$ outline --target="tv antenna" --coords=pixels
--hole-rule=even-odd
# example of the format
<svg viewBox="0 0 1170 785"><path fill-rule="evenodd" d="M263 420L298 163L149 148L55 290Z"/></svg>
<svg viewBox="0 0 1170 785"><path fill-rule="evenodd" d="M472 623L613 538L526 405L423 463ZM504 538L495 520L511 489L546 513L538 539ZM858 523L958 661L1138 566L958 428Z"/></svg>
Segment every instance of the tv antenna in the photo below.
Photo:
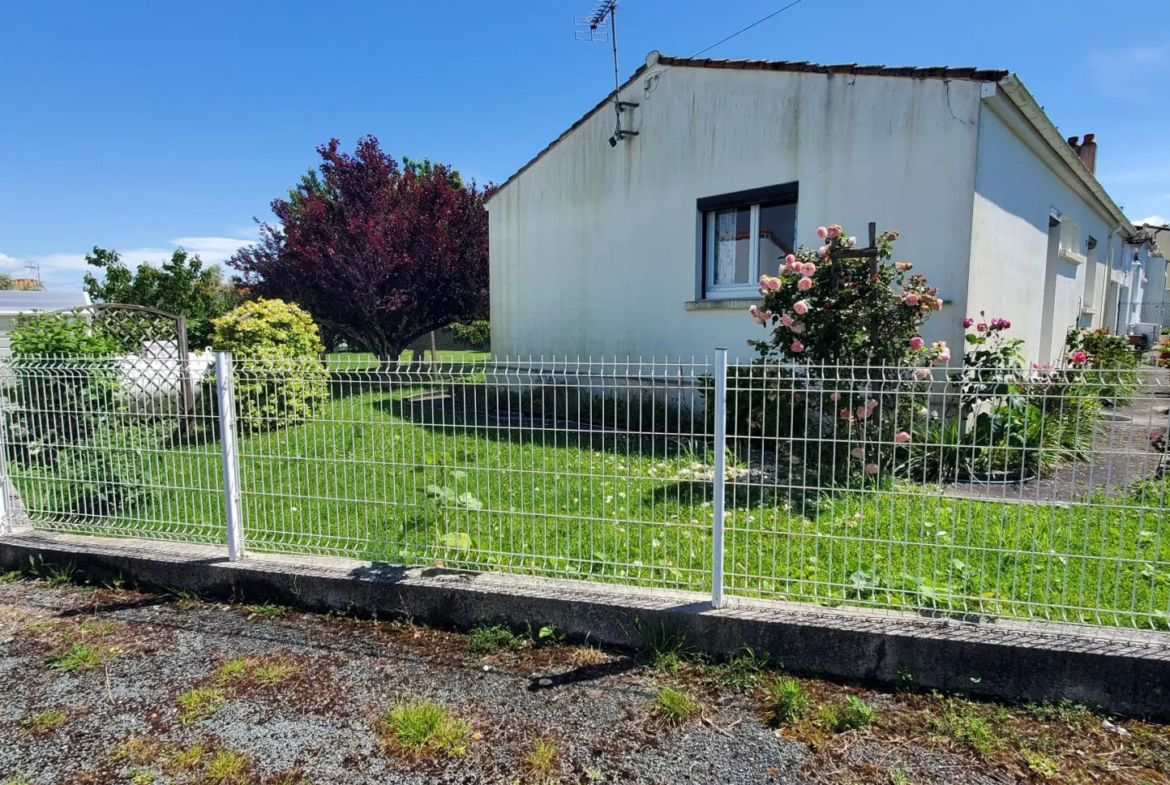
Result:
<svg viewBox="0 0 1170 785"><path fill-rule="evenodd" d="M622 111L635 108L640 104L620 100L620 79L616 27L616 8L620 0L595 0L588 14L574 18L576 40L601 43L608 42L612 44L614 71L614 102L616 125L615 131L609 140L610 146L615 148L618 142L628 137L637 136L638 131L623 130L621 120Z"/></svg>
<svg viewBox="0 0 1170 785"><path fill-rule="evenodd" d="M29 270L30 276L39 282L41 281L41 270L40 265L37 261L27 260L24 267Z"/></svg>

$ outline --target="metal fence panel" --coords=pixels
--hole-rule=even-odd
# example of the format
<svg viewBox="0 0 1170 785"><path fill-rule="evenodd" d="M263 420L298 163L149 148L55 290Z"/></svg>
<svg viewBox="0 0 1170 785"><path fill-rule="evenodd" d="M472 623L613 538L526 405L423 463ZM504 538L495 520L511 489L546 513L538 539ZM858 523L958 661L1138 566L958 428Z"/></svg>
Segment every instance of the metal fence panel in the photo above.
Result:
<svg viewBox="0 0 1170 785"><path fill-rule="evenodd" d="M47 530L107 536L128 536L202 543L224 542L222 487L214 398L206 363L153 354L95 358L46 358L8 357L0 361L0 390L8 491L8 522Z"/></svg>

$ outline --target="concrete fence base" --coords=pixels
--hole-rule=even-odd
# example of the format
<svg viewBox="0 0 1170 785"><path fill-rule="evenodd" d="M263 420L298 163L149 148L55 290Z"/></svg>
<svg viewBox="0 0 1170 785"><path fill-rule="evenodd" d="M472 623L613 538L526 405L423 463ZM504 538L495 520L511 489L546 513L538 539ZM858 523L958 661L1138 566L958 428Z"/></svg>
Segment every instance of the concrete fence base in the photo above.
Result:
<svg viewBox="0 0 1170 785"><path fill-rule="evenodd" d="M252 602L269 601L303 608L389 618L403 615L435 625L465 630L482 622L555 626L570 638L618 648L637 648L648 632L665 629L683 634L691 649L719 658L747 646L796 674L951 691L1011 701L1072 701L1119 714L1170 721L1170 635L1019 622L975 623L910 615L727 598L725 607L713 611L706 595L496 574L413 568L329 558L250 555L240 562L228 562L225 549L169 543L104 539L25 531L0 537L0 571L28 566L30 556L57 565L71 564L93 580L120 578L147 587Z"/></svg>

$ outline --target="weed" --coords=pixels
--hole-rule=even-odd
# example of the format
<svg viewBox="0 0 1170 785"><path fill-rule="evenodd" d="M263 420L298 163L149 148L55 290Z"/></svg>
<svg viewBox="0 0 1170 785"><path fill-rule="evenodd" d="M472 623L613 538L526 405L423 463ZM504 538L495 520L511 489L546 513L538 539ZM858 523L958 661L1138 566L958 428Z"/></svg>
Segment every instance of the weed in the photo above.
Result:
<svg viewBox="0 0 1170 785"><path fill-rule="evenodd" d="M444 707L429 701L398 701L381 717L380 725L394 745L407 753L424 756L433 755L461 756L466 753L466 746L471 735L471 727L466 721L454 716Z"/></svg>
<svg viewBox="0 0 1170 785"><path fill-rule="evenodd" d="M79 633L84 636L89 636L106 637L114 633L118 626L112 621L107 620L103 621L96 619L88 619L80 625L78 629Z"/></svg>
<svg viewBox="0 0 1170 785"><path fill-rule="evenodd" d="M947 699L942 705L941 716L928 719L932 728L943 735L970 747L982 757L987 757L1005 745L1005 740L998 736L986 718L973 713L971 704L966 701L955 699Z"/></svg>
<svg viewBox="0 0 1170 785"><path fill-rule="evenodd" d="M89 670L103 663L104 658L100 649L83 642L75 642L67 652L48 658L48 665L54 670L61 673L70 673Z"/></svg>
<svg viewBox="0 0 1170 785"><path fill-rule="evenodd" d="M21 724L27 732L47 732L64 725L70 718L69 712L58 708L53 708L33 714Z"/></svg>
<svg viewBox="0 0 1170 785"><path fill-rule="evenodd" d="M901 769L894 769L889 772L889 777L890 785L910 785L909 777Z"/></svg>
<svg viewBox="0 0 1170 785"><path fill-rule="evenodd" d="M763 671L768 665L769 658L766 653L759 657L750 647L745 646L734 654L721 669L721 680L724 685L744 691L751 691L758 683Z"/></svg>
<svg viewBox="0 0 1170 785"><path fill-rule="evenodd" d="M9 572L0 573L0 584L4 584L14 582L23 578L25 574L20 570L7 571Z"/></svg>
<svg viewBox="0 0 1170 785"><path fill-rule="evenodd" d="M247 785L250 781L249 771L250 765L247 757L242 753L230 750L220 750L207 761L204 770L204 781L210 785Z"/></svg>
<svg viewBox="0 0 1170 785"><path fill-rule="evenodd" d="M701 711L701 705L692 697L684 692L667 687L659 687L654 698L654 711L665 724L676 725L687 722Z"/></svg>
<svg viewBox="0 0 1170 785"><path fill-rule="evenodd" d="M118 744L110 755L111 759L118 761L124 761L136 765L146 765L154 762L158 754L158 744L141 737L132 737Z"/></svg>
<svg viewBox="0 0 1170 785"><path fill-rule="evenodd" d="M2 785L31 785L31 781L29 779L22 777L18 777L14 778L11 778L3 781Z"/></svg>
<svg viewBox="0 0 1170 785"><path fill-rule="evenodd" d="M1045 703L1029 703L1025 708L1030 717L1040 722L1059 722L1071 725L1082 725L1093 721L1093 713L1083 705L1075 704L1070 701L1063 701L1059 704Z"/></svg>
<svg viewBox="0 0 1170 785"><path fill-rule="evenodd" d="M854 696L848 696L844 704L832 704L821 707L818 711L817 718L817 723L824 728L835 733L841 733L871 726L876 722L877 716L874 708L862 700Z"/></svg>
<svg viewBox="0 0 1170 785"><path fill-rule="evenodd" d="M535 740L533 748L524 758L524 765L527 772L535 779L544 780L552 775L556 768L558 752L557 748L552 740L546 737L540 737Z"/></svg>
<svg viewBox="0 0 1170 785"><path fill-rule="evenodd" d="M175 590L171 592L175 598L175 607L180 610L189 610L201 607L204 603L201 597L196 593L183 590Z"/></svg>
<svg viewBox="0 0 1170 785"><path fill-rule="evenodd" d="M772 722L776 724L790 724L798 722L805 712L810 702L809 694L800 682L789 677L777 677L768 686L768 703L767 712Z"/></svg>
<svg viewBox="0 0 1170 785"><path fill-rule="evenodd" d="M584 775L587 782L601 782L605 776L603 771L598 768L585 768Z"/></svg>
<svg viewBox="0 0 1170 785"><path fill-rule="evenodd" d="M1045 778L1052 778L1060 775L1060 768L1058 763L1047 756L1037 751L1022 748L1021 752L1027 763L1029 769L1033 772Z"/></svg>
<svg viewBox="0 0 1170 785"><path fill-rule="evenodd" d="M265 685L275 685L283 682L300 670L299 666L282 660L254 666L253 674L258 682Z"/></svg>
<svg viewBox="0 0 1170 785"><path fill-rule="evenodd" d="M554 625L541 626L536 635L531 635L531 627L529 630L529 637L532 638L537 646L560 645L564 643L566 635Z"/></svg>
<svg viewBox="0 0 1170 785"><path fill-rule="evenodd" d="M155 779L155 773L150 770L146 770L135 775L130 781L130 785L152 785Z"/></svg>
<svg viewBox="0 0 1170 785"><path fill-rule="evenodd" d="M274 618L286 614L289 610L287 607L270 603L266 603L255 605L246 605L245 608L248 612L248 618Z"/></svg>
<svg viewBox="0 0 1170 785"><path fill-rule="evenodd" d="M693 654L686 641L684 633L676 629L670 628L664 623L655 628L638 627L640 642L640 653L643 659L656 669L668 673L675 672L684 661L691 658Z"/></svg>
<svg viewBox="0 0 1170 785"><path fill-rule="evenodd" d="M218 710L224 701L224 696L222 690L210 688L195 688L182 693L177 700L179 711L178 716L180 723L186 725L200 720L210 716Z"/></svg>
<svg viewBox="0 0 1170 785"><path fill-rule="evenodd" d="M569 660L572 665L577 668L596 666L606 662L607 658L606 654L600 649L587 646L570 648Z"/></svg>
<svg viewBox="0 0 1170 785"><path fill-rule="evenodd" d="M213 677L217 684L225 684L231 681L242 679L247 676L247 663L244 657L236 657L220 665L214 672Z"/></svg>
<svg viewBox="0 0 1170 785"><path fill-rule="evenodd" d="M63 566L53 565L49 565L45 572L45 577L49 587L57 587L73 583L77 575L76 567L71 561Z"/></svg>
<svg viewBox="0 0 1170 785"><path fill-rule="evenodd" d="M191 771L198 767L204 758L205 750L202 745L195 745L184 750L171 744L163 749L163 767L170 772Z"/></svg>
<svg viewBox="0 0 1170 785"><path fill-rule="evenodd" d="M505 626L501 624L487 626L480 626L473 629L470 636L469 643L471 650L480 653L488 653L507 648L513 648L521 645L522 639Z"/></svg>

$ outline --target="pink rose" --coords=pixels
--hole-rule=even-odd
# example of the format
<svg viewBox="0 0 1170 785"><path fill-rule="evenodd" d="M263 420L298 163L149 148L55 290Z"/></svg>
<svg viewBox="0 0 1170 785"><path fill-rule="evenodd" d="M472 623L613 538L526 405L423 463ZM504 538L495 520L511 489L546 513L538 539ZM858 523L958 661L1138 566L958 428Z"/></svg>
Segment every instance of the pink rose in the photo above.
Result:
<svg viewBox="0 0 1170 785"><path fill-rule="evenodd" d="M922 381L931 378L931 370L928 368L916 368L913 373L915 380Z"/></svg>
<svg viewBox="0 0 1170 785"><path fill-rule="evenodd" d="M852 457L863 458L865 455L865 450L862 448L854 448L851 452Z"/></svg>
<svg viewBox="0 0 1170 785"><path fill-rule="evenodd" d="M852 413L850 409L846 408L840 410L839 415L842 419L852 419Z"/></svg>
<svg viewBox="0 0 1170 785"><path fill-rule="evenodd" d="M971 327L975 320L969 317L964 319L963 326L965 329Z"/></svg>
<svg viewBox="0 0 1170 785"><path fill-rule="evenodd" d="M794 340L790 346L790 350L794 353L799 353L803 351L805 347L799 340Z"/></svg>
<svg viewBox="0 0 1170 785"><path fill-rule="evenodd" d="M832 225L827 228L827 233L829 238L835 238L839 236L842 231L842 227L839 225Z"/></svg>
<svg viewBox="0 0 1170 785"><path fill-rule="evenodd" d="M1086 362L1088 358L1086 353L1083 351L1075 351L1069 356L1070 361L1075 364L1082 364Z"/></svg>
<svg viewBox="0 0 1170 785"><path fill-rule="evenodd" d="M801 274L806 277L812 277L816 272L816 265L810 262L802 264Z"/></svg>
<svg viewBox="0 0 1170 785"><path fill-rule="evenodd" d="M835 402L840 400L840 394L835 392L831 393L829 397L831 401Z"/></svg>
<svg viewBox="0 0 1170 785"><path fill-rule="evenodd" d="M918 336L914 336L916 337L912 338L909 345L912 350L918 350L922 349L925 345L925 340Z"/></svg>
<svg viewBox="0 0 1170 785"><path fill-rule="evenodd" d="M799 315L803 315L807 313L809 309L809 305L807 300L796 301L793 306L793 310Z"/></svg>
<svg viewBox="0 0 1170 785"><path fill-rule="evenodd" d="M826 238L828 235L828 229L823 226L817 228L817 236L822 239Z"/></svg>
<svg viewBox="0 0 1170 785"><path fill-rule="evenodd" d="M770 311L761 311L757 306L753 305L749 308L749 312L754 320L760 325L764 325L773 318L773 313Z"/></svg>
<svg viewBox="0 0 1170 785"><path fill-rule="evenodd" d="M911 294L906 295L903 301L905 305L913 307L919 305L919 297L915 294L911 293Z"/></svg>
<svg viewBox="0 0 1170 785"><path fill-rule="evenodd" d="M827 246L823 246L817 250L818 257L823 259L828 257L830 248Z"/></svg>
<svg viewBox="0 0 1170 785"><path fill-rule="evenodd" d="M793 261L787 265L786 270L790 273L795 273L799 274L802 269L802 264L798 261Z"/></svg>
<svg viewBox="0 0 1170 785"><path fill-rule="evenodd" d="M860 419L867 419L871 412L871 409L864 405L858 407L855 411L856 417Z"/></svg>
<svg viewBox="0 0 1170 785"><path fill-rule="evenodd" d="M782 325L786 327L790 327L793 322L792 318L787 312L781 315L780 321Z"/></svg>
<svg viewBox="0 0 1170 785"><path fill-rule="evenodd" d="M933 305L934 310L941 311L943 304L943 300L940 298L935 298Z"/></svg>
<svg viewBox="0 0 1170 785"><path fill-rule="evenodd" d="M895 266L898 271L904 272L910 270L914 266L910 263L905 261L898 261Z"/></svg>
<svg viewBox="0 0 1170 785"><path fill-rule="evenodd" d="M870 399L866 402L865 406L868 410L872 410L877 407L878 403L875 399Z"/></svg>
<svg viewBox="0 0 1170 785"><path fill-rule="evenodd" d="M895 443L899 444L903 444L910 441L911 437L908 432L903 431L898 433L894 438Z"/></svg>
<svg viewBox="0 0 1170 785"><path fill-rule="evenodd" d="M803 291L807 291L811 289L813 284L812 280L806 277L802 277L798 282L797 286L798 290Z"/></svg>
<svg viewBox="0 0 1170 785"><path fill-rule="evenodd" d="M879 468L877 464L870 463L865 466L865 470L867 474L875 475L879 472Z"/></svg>

